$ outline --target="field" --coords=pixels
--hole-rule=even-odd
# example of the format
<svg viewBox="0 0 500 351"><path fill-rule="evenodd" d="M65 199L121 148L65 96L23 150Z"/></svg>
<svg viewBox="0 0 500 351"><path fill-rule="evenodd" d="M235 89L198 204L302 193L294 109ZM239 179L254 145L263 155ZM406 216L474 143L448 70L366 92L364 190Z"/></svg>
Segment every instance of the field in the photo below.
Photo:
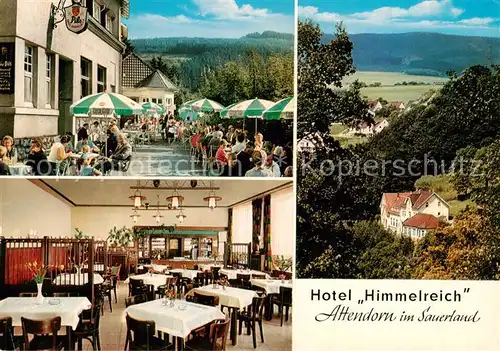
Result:
<svg viewBox="0 0 500 351"><path fill-rule="evenodd" d="M369 85L377 82L382 84L380 87L367 87L362 89L361 92L368 100L374 100L382 98L388 101L401 101L405 103L419 98L432 89L437 90L441 88L442 84L446 83L447 78L424 76L409 75L401 73L387 72L358 72L353 75L348 77L344 81L344 85L347 86L352 83L356 79ZM425 83L421 85L395 85L396 83L413 82Z"/></svg>

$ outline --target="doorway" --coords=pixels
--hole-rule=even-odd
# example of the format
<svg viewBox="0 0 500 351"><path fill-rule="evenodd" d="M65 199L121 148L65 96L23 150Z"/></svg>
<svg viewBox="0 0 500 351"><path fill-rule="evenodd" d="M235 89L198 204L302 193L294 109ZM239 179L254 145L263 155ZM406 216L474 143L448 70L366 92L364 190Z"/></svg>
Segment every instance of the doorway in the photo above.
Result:
<svg viewBox="0 0 500 351"><path fill-rule="evenodd" d="M59 114L58 131L59 135L73 131L73 118L69 108L73 102L73 75L74 65L73 61L64 59L60 57L59 60L59 69L58 73L59 81L59 89L58 93L59 105Z"/></svg>

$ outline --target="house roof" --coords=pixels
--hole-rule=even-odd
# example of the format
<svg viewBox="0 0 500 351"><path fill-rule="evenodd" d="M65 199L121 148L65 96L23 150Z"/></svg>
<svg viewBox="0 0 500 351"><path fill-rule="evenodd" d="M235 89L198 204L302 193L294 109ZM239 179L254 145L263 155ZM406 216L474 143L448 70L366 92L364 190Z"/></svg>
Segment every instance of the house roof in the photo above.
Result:
<svg viewBox="0 0 500 351"><path fill-rule="evenodd" d="M392 104L391 105L394 107L398 107L402 105L403 103L403 105L405 104L401 101L394 101L390 103Z"/></svg>
<svg viewBox="0 0 500 351"><path fill-rule="evenodd" d="M383 193L388 213L399 214L399 210L406 207L406 201L410 200L413 209L417 210L425 204L435 193L433 191L422 189L420 189L414 192L394 193Z"/></svg>
<svg viewBox="0 0 500 351"><path fill-rule="evenodd" d="M439 225L439 219L432 215L428 214L419 213L403 222L403 226L421 229L436 229Z"/></svg>
<svg viewBox="0 0 500 351"><path fill-rule="evenodd" d="M158 88L173 91L179 90L177 88L168 77L159 70L154 68L135 53L131 53L124 58L122 63L123 73L123 87L130 88Z"/></svg>
<svg viewBox="0 0 500 351"><path fill-rule="evenodd" d="M138 88L158 88L168 90L177 90L177 87L159 70L155 70L152 74L147 77L136 86Z"/></svg>

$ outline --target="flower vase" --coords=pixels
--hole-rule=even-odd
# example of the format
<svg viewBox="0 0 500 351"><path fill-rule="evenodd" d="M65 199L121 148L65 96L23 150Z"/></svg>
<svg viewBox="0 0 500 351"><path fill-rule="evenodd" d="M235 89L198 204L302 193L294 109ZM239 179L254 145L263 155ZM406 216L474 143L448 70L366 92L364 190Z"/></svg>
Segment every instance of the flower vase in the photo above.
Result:
<svg viewBox="0 0 500 351"><path fill-rule="evenodd" d="M37 283L37 287L38 293L36 299L36 304L40 305L43 304L44 300L44 297L42 293L42 289L43 283Z"/></svg>

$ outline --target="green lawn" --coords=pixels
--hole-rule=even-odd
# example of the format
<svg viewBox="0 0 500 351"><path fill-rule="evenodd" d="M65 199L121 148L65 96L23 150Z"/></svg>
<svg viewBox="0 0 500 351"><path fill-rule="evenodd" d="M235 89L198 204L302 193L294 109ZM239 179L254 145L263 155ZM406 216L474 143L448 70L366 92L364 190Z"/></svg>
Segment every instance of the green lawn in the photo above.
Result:
<svg viewBox="0 0 500 351"><path fill-rule="evenodd" d="M438 85L423 85L419 86L393 86L373 87L361 88L361 95L364 96L369 100L377 100L378 98L382 98L390 102L395 101L401 101L406 104L411 101L417 100L423 95L427 93L431 90L438 90L442 87Z"/></svg>
<svg viewBox="0 0 500 351"><path fill-rule="evenodd" d="M376 82L380 82L384 86L392 86L397 83L408 82L412 81L433 84L442 84L447 82L449 80L447 78L427 76L410 75L402 73L392 72L379 72L359 71L353 75L349 76L344 79L344 84L349 84L355 81L356 79L367 84L372 84Z"/></svg>
<svg viewBox="0 0 500 351"><path fill-rule="evenodd" d="M335 136L340 134L348 129L346 126L339 123L333 123L330 128L330 132L332 136Z"/></svg>

